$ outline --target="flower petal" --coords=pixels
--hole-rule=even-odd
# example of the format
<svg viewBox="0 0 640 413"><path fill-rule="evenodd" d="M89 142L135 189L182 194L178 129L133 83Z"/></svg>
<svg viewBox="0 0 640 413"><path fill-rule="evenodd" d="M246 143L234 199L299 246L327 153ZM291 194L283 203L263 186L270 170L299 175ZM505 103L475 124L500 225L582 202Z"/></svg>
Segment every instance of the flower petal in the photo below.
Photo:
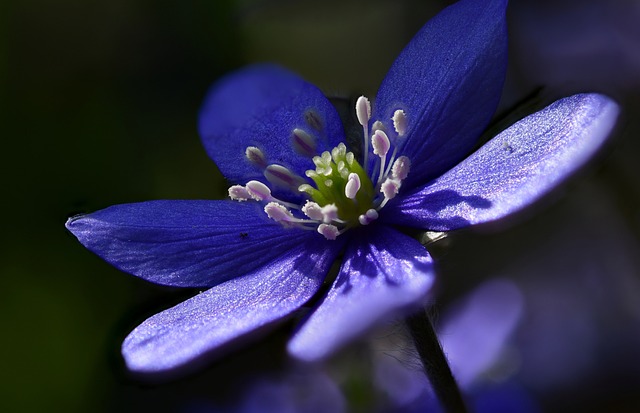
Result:
<svg viewBox="0 0 640 413"><path fill-rule="evenodd" d="M399 56L379 88L373 118L384 123L388 131L394 130L391 119L396 109L404 109L408 120L408 130L405 144L401 152L411 158L412 169L403 186L409 188L437 177L468 155L493 115L500 97L507 64L507 45L505 16L506 0L461 0L444 10L428 22L416 35Z"/></svg>
<svg viewBox="0 0 640 413"><path fill-rule="evenodd" d="M122 352L127 366L130 370L141 373L164 373L178 369L193 367L192 362L199 363L216 355L214 350L224 350L223 346L248 333L282 318L298 308L314 295L340 249L339 243L333 243L327 248L314 250L303 244L291 247L283 256L251 273L226 282L210 289L174 307L152 316L132 331L123 343Z"/></svg>
<svg viewBox="0 0 640 413"><path fill-rule="evenodd" d="M383 225L375 225L375 227L363 229L358 238L354 237L345 255L344 263L336 280L325 298L302 325L288 344L289 353L300 359L311 361L323 358L348 341L363 333L376 323L400 311L421 303L425 298L434 280L434 270L431 258L421 244L411 238Z"/></svg>
<svg viewBox="0 0 640 413"><path fill-rule="evenodd" d="M201 109L199 119L199 131L206 150L226 178L233 182L245 184L249 180L265 181L262 167L248 161L245 152L248 146L256 147L263 153L267 163L281 165L303 177L306 170L316 168L309 158L308 153L318 154L331 149L345 139L341 121L335 109L318 88L282 68L271 65L254 65L240 70L224 78L211 87ZM303 149L292 141L292 132L297 128L304 130L311 138L310 148Z"/></svg>
<svg viewBox="0 0 640 413"><path fill-rule="evenodd" d="M386 206L381 219L387 222L433 230L445 231L499 219L530 204L545 194L584 164L601 146L613 128L619 111L618 105L607 97L597 94L579 94L558 101L539 112L529 116L502 132L464 161L429 185L401 199Z"/></svg>
<svg viewBox="0 0 640 413"><path fill-rule="evenodd" d="M202 287L211 286L246 273L272 261L296 245L304 244L310 248L318 247L330 243L314 232L284 229L280 224L268 219L258 204L227 201L151 201L140 203L117 205L93 213L72 218L66 223L67 227L83 245L119 269L158 284L186 287Z"/></svg>

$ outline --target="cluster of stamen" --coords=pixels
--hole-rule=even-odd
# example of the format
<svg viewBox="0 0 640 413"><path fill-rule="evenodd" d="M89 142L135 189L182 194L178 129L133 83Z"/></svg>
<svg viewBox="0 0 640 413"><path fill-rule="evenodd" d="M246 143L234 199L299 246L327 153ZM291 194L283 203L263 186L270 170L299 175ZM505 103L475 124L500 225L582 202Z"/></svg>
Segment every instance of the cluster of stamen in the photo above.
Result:
<svg viewBox="0 0 640 413"><path fill-rule="evenodd" d="M294 173L282 165L270 164L261 149L253 146L247 147L245 153L246 159L255 166L261 169L267 181L274 186L285 189L307 198L304 205L288 202L274 197L269 186L255 179L244 184L229 187L229 195L232 200L240 201L253 200L265 203L264 210L268 217L285 226L316 231L331 241L352 227L370 224L378 218L380 210L397 195L410 170L410 160L405 156L396 156L407 130L407 120L404 111L396 110L392 118L395 134L393 145L381 122L374 122L370 135L371 106L367 98L361 96L356 103L357 119L363 128L364 144L364 153L362 166L342 142L331 150L315 156L317 144L316 132L322 132L322 122L313 110L304 114L309 129L296 128L291 132L291 145L297 153L311 158L316 168L305 171L306 179ZM375 156L375 161L369 162L369 139ZM309 179L316 185L311 185Z"/></svg>

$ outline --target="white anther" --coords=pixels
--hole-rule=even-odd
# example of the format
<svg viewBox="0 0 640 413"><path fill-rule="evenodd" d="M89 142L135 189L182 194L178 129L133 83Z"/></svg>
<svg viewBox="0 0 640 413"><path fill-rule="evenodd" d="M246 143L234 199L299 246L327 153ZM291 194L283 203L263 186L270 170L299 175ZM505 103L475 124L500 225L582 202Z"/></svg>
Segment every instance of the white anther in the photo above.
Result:
<svg viewBox="0 0 640 413"><path fill-rule="evenodd" d="M246 185L246 190L252 198L258 201L263 201L271 199L271 190L263 183L255 180L251 180Z"/></svg>
<svg viewBox="0 0 640 413"><path fill-rule="evenodd" d="M287 208L282 205L275 202L270 202L265 206L264 210L268 217L280 223L284 222L288 222L295 219L292 214Z"/></svg>
<svg viewBox="0 0 640 413"><path fill-rule="evenodd" d="M297 128L292 131L292 142L294 150L298 153L304 156L311 157L316 154L316 142L315 138L303 130Z"/></svg>
<svg viewBox="0 0 640 413"><path fill-rule="evenodd" d="M302 212L310 218L315 220L322 221L324 220L324 217L322 209L319 204L308 200L302 208Z"/></svg>
<svg viewBox="0 0 640 413"><path fill-rule="evenodd" d="M274 164L267 166L264 172L264 175L268 181L274 185L284 187L296 191L300 185L304 183L304 179L292 172L288 169L280 165Z"/></svg>
<svg viewBox="0 0 640 413"><path fill-rule="evenodd" d="M332 187L333 185L333 180L331 179L327 179L324 181L324 185L327 187Z"/></svg>
<svg viewBox="0 0 640 413"><path fill-rule="evenodd" d="M388 152L390 148L390 142L388 137L386 133L382 130L378 130L372 135L371 142L372 140L373 153L377 155L381 158L385 157Z"/></svg>
<svg viewBox="0 0 640 413"><path fill-rule="evenodd" d="M378 120L374 122L372 126L372 132L374 133L379 130L380 130L384 131L385 127L383 123L380 121Z"/></svg>
<svg viewBox="0 0 640 413"><path fill-rule="evenodd" d="M378 213L375 209L370 209L365 212L365 214L360 215L358 219L361 225L367 225L374 221L378 218L379 214Z"/></svg>
<svg viewBox="0 0 640 413"><path fill-rule="evenodd" d="M382 184L380 190L384 195L386 201L394 198L400 189L401 183L400 181L392 178L387 178Z"/></svg>
<svg viewBox="0 0 640 413"><path fill-rule="evenodd" d="M369 100L365 96L360 96L356 102L356 113L358 121L362 126L367 125L369 120L371 116L371 105Z"/></svg>
<svg viewBox="0 0 640 413"><path fill-rule="evenodd" d="M349 173L348 180L345 186L345 196L350 199L355 199L356 196L361 186L361 183L359 175L355 173Z"/></svg>
<svg viewBox="0 0 640 413"><path fill-rule="evenodd" d="M392 168L392 177L401 181L407 177L410 170L411 163L409 158L405 156L400 156L394 161Z"/></svg>
<svg viewBox="0 0 640 413"><path fill-rule="evenodd" d="M246 147L245 154L246 158L252 163L260 167L261 168L265 168L267 164L267 160L262 151L258 148L253 146Z"/></svg>
<svg viewBox="0 0 640 413"><path fill-rule="evenodd" d="M323 222L328 223L332 221L338 220L338 209L336 205L334 204L328 204L321 208Z"/></svg>
<svg viewBox="0 0 640 413"><path fill-rule="evenodd" d="M246 188L240 185L234 185L228 188L228 193L231 200L241 201L245 201L252 197L251 196L249 192L248 192Z"/></svg>
<svg viewBox="0 0 640 413"><path fill-rule="evenodd" d="M406 115L404 111L399 109L394 112L393 118L392 116L394 128L398 135L402 137L406 134L407 128L407 120Z"/></svg>
<svg viewBox="0 0 640 413"><path fill-rule="evenodd" d="M339 234L339 231L337 227L333 225L329 224L320 224L317 229L318 233L319 233L324 236L327 240L335 240Z"/></svg>

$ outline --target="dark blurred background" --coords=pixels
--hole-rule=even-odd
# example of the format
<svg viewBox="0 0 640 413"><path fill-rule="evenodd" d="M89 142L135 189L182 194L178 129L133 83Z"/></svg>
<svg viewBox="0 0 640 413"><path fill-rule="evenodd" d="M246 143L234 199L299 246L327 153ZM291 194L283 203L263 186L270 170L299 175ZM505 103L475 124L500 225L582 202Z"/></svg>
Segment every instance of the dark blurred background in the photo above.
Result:
<svg viewBox="0 0 640 413"><path fill-rule="evenodd" d="M348 97L363 93L372 96L394 58L421 25L450 1L380 0L277 1L239 0L176 2L133 0L89 1L8 0L0 4L0 121L4 143L2 221L0 326L4 330L0 342L0 411L131 411L146 408L161 411L188 411L193 406L216 406L232 396L247 375L261 369L277 369L287 331L273 334L259 345L240 351L185 380L161 385L138 382L124 373L118 347L128 332L144 318L193 294L151 285L119 272L85 250L63 227L68 216L120 203L159 199L217 199L226 195L226 184L201 147L195 126L199 105L211 81L235 68L256 61L275 61L294 70L332 96ZM525 314L513 338L512 371L546 411L640 412L640 258L639 253L640 207L640 2L633 0L512 0L508 11L510 42L509 73L499 113L503 115L536 90L536 104L549 103L555 98L581 91L603 91L619 101L624 112L614 137L596 160L553 196L523 214L517 223L462 231L433 246L441 271L436 305L444 306L484 280L499 276L514 280L525 295ZM362 389L352 392L354 410L367 411Z"/></svg>

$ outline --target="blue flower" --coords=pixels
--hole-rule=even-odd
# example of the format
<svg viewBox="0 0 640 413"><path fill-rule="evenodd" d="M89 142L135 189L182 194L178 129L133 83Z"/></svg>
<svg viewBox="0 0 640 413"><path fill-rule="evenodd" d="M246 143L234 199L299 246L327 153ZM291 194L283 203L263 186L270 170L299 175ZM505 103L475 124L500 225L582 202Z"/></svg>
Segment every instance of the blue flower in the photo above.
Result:
<svg viewBox="0 0 640 413"><path fill-rule="evenodd" d="M495 278L484 282L460 300L445 308L439 323L442 327L438 330L443 350L446 355L457 383L472 411L477 412L539 412L532 397L523 390L517 376L515 363L505 356L505 350L513 347L513 336L523 321L523 316L526 312L524 296L516 284L505 279ZM372 360L376 388L387 396L387 406L380 411L397 413L428 412L439 412L443 411L425 374L414 367L418 357L410 336L406 332L398 334L398 327L395 332L389 331L372 341Z"/></svg>
<svg viewBox="0 0 640 413"><path fill-rule="evenodd" d="M211 287L204 292L143 322L125 339L122 351L129 370L153 374L178 369L216 354L262 327L270 326L292 314L318 293L334 261L343 254L342 264L335 281L296 330L287 347L290 355L303 360L319 360L384 318L422 304L435 279L432 259L419 242L397 230L396 225L443 232L498 219L529 205L586 162L601 145L614 125L619 107L601 94L582 94L566 98L514 124L465 160L492 116L499 99L506 66L505 0L461 0L428 22L401 53L380 86L373 107L365 97L358 100L355 111L365 137L363 156L354 156L335 109L317 88L279 67L263 65L249 67L224 78L212 87L201 110L199 128L206 151L233 185L229 190L231 201L154 201L115 206L68 220L67 227L83 245L123 271L158 284L183 287Z"/></svg>

